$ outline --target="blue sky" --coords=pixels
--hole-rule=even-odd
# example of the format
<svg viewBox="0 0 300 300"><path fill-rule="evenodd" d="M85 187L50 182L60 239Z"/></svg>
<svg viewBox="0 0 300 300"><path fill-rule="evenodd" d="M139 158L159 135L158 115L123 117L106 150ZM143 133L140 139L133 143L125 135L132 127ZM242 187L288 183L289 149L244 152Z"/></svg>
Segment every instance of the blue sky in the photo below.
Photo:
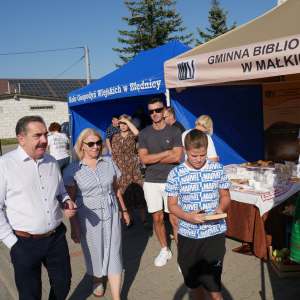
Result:
<svg viewBox="0 0 300 300"><path fill-rule="evenodd" d="M132 30L120 17L131 15L121 0L36 0L10 0L1 2L1 11L0 54L16 52L23 52L89 46L91 79L98 79L115 70L114 63L121 63L116 52L112 51L111 47L123 47L117 41L118 29ZM84 49L76 49L66 51L16 55L0 55L0 78L43 78L50 79L54 78L67 69L84 55ZM236 20L238 27L260 16L273 8L277 5L277 0L221 0L221 6L228 10L228 27ZM196 32L196 25L203 30L209 25L207 16L210 9L210 0L179 0L174 8L180 13L183 20L183 26L188 26L187 33L194 32L195 36L199 37ZM86 78L85 59L82 59L78 64L57 78L61 79Z"/></svg>

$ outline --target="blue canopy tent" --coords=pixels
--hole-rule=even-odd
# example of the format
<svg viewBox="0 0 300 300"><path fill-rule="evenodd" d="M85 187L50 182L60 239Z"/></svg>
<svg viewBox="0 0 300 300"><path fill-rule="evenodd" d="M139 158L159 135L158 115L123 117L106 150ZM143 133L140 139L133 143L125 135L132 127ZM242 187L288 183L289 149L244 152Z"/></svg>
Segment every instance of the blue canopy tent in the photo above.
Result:
<svg viewBox="0 0 300 300"><path fill-rule="evenodd" d="M203 114L208 115L212 118L214 126L213 125L214 132L212 137L217 153L220 157L220 162L225 165L233 163L243 163L247 161L255 161L264 157L263 117L262 96L262 89L261 85L239 85L237 86L224 86L194 87L185 89L179 93L174 89L170 90L171 105L173 106L176 112L176 119L183 124L186 129L194 128L196 119Z"/></svg>
<svg viewBox="0 0 300 300"><path fill-rule="evenodd" d="M90 127L98 130L105 140L105 131L111 123L112 116L115 114L121 115L122 114L132 115L135 113L136 105L140 104L144 106L144 111L147 111L147 100L155 96L161 98L164 102L166 90L164 78L164 62L191 49L191 48L177 41L173 41L165 45L146 51L142 51L132 60L120 68L92 83L78 90L72 92L68 94L68 105L70 109L71 119L71 132L73 146L81 131L86 128Z"/></svg>
<svg viewBox="0 0 300 300"><path fill-rule="evenodd" d="M68 104L70 109L72 144L74 145L78 136L83 129L89 127L97 129L105 139L105 131L111 123L112 115L117 114L134 115L136 106L140 104L144 106L144 111L147 111L147 100L154 97L158 97L166 101L166 91L163 65L165 61L187 51L191 48L175 40L165 45L140 53L132 60L122 67L87 86L68 94ZM187 89L177 94L175 89L170 90L171 105L175 108L177 118L187 129L194 128L195 120L202 114L207 114L213 117L215 132L212 137L221 163L225 164L245 162L255 156L259 150L251 147L241 147L241 151L234 146L240 142L235 140L237 130L241 130L246 134L258 132L251 127L243 130L237 125L238 119L250 118L249 124L254 124L255 129L261 125L262 108L257 110L253 101L257 102L261 97L261 88L253 87L252 93L241 87L236 88L222 87L205 87L191 92ZM228 101L238 98L243 102L238 101L241 111L237 108L237 113L232 122L232 126L229 128L222 125L228 111ZM261 138L256 146L261 148ZM249 108L252 113L249 114ZM249 98L253 99L248 102Z"/></svg>

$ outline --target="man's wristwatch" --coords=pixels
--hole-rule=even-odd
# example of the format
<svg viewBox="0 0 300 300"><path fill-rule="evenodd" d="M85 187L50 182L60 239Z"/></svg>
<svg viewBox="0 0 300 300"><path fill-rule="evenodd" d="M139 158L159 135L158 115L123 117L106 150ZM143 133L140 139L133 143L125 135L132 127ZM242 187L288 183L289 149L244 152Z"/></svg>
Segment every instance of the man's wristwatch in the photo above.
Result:
<svg viewBox="0 0 300 300"><path fill-rule="evenodd" d="M127 212L127 208L126 207L123 211L124 212L122 213Z"/></svg>

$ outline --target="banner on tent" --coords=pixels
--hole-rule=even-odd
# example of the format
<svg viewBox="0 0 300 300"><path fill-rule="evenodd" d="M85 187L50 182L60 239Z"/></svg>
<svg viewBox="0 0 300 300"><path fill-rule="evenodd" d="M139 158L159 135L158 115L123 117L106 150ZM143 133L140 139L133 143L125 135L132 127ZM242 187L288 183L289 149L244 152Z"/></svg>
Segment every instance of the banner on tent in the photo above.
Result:
<svg viewBox="0 0 300 300"><path fill-rule="evenodd" d="M263 103L264 125L265 153L265 159L276 162L289 161L294 161L298 159L299 155L299 145L298 138L300 123L300 81L296 81L292 82L286 82L263 84Z"/></svg>
<svg viewBox="0 0 300 300"><path fill-rule="evenodd" d="M79 102L84 101L82 102L91 101L95 99L97 99L98 100L102 98L104 99L111 95L120 94L120 98L127 97L126 93L134 91L138 91L139 92L145 90L152 89L158 91L159 91L161 84L161 80L151 80L151 79L147 81L143 80L143 81L138 83L136 82L130 83L127 85L119 85L111 87L100 89L99 89L86 93L75 95L70 95L68 98L69 103Z"/></svg>
<svg viewBox="0 0 300 300"><path fill-rule="evenodd" d="M173 59L166 61L164 65L165 73L165 82L167 88L185 87L211 84L259 78L276 76L296 73L300 73L300 35L296 35L288 37L247 45L217 51L183 58Z"/></svg>

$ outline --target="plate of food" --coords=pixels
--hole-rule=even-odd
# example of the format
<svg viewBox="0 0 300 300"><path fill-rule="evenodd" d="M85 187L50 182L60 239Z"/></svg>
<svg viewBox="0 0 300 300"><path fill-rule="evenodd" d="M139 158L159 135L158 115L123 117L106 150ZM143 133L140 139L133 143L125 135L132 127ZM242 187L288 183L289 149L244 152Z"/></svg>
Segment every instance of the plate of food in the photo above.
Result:
<svg viewBox="0 0 300 300"><path fill-rule="evenodd" d="M237 179L237 183L241 185L248 185L249 184L249 180L251 179L245 178L243 179Z"/></svg>
<svg viewBox="0 0 300 300"><path fill-rule="evenodd" d="M250 189L251 189L253 188L247 185L242 185L240 186L236 186L234 189L234 190L239 191L241 192L246 191Z"/></svg>
<svg viewBox="0 0 300 300"><path fill-rule="evenodd" d="M232 178L234 179L229 179L229 182L232 183L238 183L238 179L236 179Z"/></svg>

